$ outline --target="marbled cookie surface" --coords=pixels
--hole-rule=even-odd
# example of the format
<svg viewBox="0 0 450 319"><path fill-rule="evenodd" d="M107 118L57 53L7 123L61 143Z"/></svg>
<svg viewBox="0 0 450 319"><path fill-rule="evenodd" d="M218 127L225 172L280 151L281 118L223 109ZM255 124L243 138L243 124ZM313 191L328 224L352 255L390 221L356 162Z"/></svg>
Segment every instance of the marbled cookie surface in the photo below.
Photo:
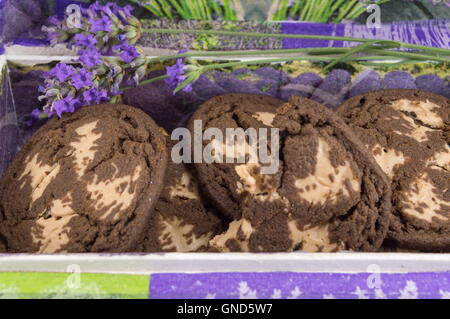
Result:
<svg viewBox="0 0 450 319"><path fill-rule="evenodd" d="M240 144L246 146L240 151L237 147L235 153L231 155L230 147L226 146L226 129L244 129L253 128L258 131L261 127L270 130L276 109L284 102L268 96L255 94L227 94L212 98L200 106L191 118L188 126L192 133L196 131L194 125L196 121L201 121L202 128L197 133L203 134L210 128L218 129L223 133L224 141L219 141L214 136L201 140L202 145L205 149L212 141L215 150L220 150L214 154L223 158L223 163L207 163L203 160L199 163L194 163L194 167L200 186L208 198L226 218L232 220L241 217L241 202L245 196L247 185L241 183L241 177L247 171L240 171L241 166L237 161L237 156L249 157L248 139ZM219 142L214 144L215 140Z"/></svg>
<svg viewBox="0 0 450 319"><path fill-rule="evenodd" d="M450 242L450 100L425 91L405 90L384 90L354 97L339 107L338 112L351 127L372 153L379 165L389 177L392 184L393 200L393 215L387 243L397 247L430 251L449 250Z"/></svg>
<svg viewBox="0 0 450 319"><path fill-rule="evenodd" d="M54 118L42 127L25 145L16 157L0 181L0 238L5 251L9 252L48 253L73 252L119 252L134 251L144 237L151 211L159 196L167 160L167 151L164 137L151 118L141 111L125 105L104 105L85 107L72 114L65 114L62 119Z"/></svg>
<svg viewBox="0 0 450 319"><path fill-rule="evenodd" d="M242 202L243 217L231 223L228 230L211 241L211 246L222 251L285 251L302 250L314 252L319 251L323 252L340 250L375 251L381 246L387 232L390 207L390 190L386 176L378 166L372 156L344 122L331 111L319 103L301 97L292 97L290 101L279 108L272 124L280 129L280 170L276 173L280 178L261 177L257 172L248 170L247 178L256 181L256 187L246 190L249 195Z"/></svg>
<svg viewBox="0 0 450 319"><path fill-rule="evenodd" d="M165 177L163 190L151 216L143 247L143 251L150 252L159 252L163 251L184 252L204 251L208 249L210 240L223 229L221 221L202 198L199 192L198 183L185 164L181 163L177 164L170 159L168 165Z"/></svg>

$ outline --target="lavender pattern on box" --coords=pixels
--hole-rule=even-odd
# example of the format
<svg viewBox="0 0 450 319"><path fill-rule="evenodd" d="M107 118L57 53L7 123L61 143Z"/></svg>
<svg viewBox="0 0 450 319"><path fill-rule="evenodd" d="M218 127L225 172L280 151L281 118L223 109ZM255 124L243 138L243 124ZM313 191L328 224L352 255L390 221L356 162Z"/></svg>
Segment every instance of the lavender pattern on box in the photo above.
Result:
<svg viewBox="0 0 450 319"><path fill-rule="evenodd" d="M426 20L422 21L394 22L390 24L384 24L379 28L368 29L366 25L354 24L344 24L344 34L354 37L372 39L389 39L397 41L401 41L421 45L444 48L450 48L450 34L448 31L449 20Z"/></svg>
<svg viewBox="0 0 450 319"><path fill-rule="evenodd" d="M309 22L280 22L263 23L252 21L225 22L221 21L209 21L213 29L221 29L231 26L235 29L243 32L247 31L269 33L307 34L336 36L358 37L370 39L388 39L435 47L450 48L450 35L448 31L448 19L441 20L403 21L383 24L378 28L367 28L366 24L351 23L329 24ZM0 10L5 11L1 15L6 21L0 22L4 32L0 32L6 42L32 46L48 44L40 27L44 22L48 9L47 0L28 1L24 0L0 0ZM339 47L356 45L356 43L337 41L294 39L246 38L240 37L218 36L216 45L208 48L225 50L236 49L251 49L325 47ZM198 36L185 34L170 35L152 34L144 34L139 45L150 47L179 49L181 47L188 48L194 48ZM153 20L147 27L187 29L202 29L204 22L183 20L178 22L166 20ZM50 2L55 4L53 10L61 19L67 6L73 3L84 6L88 3L74 0L58 0Z"/></svg>
<svg viewBox="0 0 450 319"><path fill-rule="evenodd" d="M291 22L281 23L281 33L294 34L340 36L370 39L382 39L400 41L414 44L445 48L450 48L450 34L448 31L449 20L426 20L424 21L396 22L388 24L383 24L378 28L369 28L364 24L351 23L337 24L303 23L295 23ZM281 47L288 49L293 48L322 47L344 47L357 45L359 43L353 42L331 41L324 40L284 39Z"/></svg>
<svg viewBox="0 0 450 319"><path fill-rule="evenodd" d="M218 299L275 298L328 299L332 298L359 299L419 299L438 298L446 299L450 298L450 272L439 272L396 274L386 274L378 272L350 274L342 273L307 273L275 272L273 273L215 273L193 274L155 274L151 276L149 297L165 299L214 298Z"/></svg>

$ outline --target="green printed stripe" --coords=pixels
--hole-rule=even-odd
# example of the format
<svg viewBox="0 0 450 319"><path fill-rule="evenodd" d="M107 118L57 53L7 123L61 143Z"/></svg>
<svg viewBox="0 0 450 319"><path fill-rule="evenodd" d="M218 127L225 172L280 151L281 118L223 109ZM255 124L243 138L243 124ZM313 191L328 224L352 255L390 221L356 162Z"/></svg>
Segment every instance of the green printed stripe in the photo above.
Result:
<svg viewBox="0 0 450 319"><path fill-rule="evenodd" d="M146 275L97 274L81 273L53 273L13 272L11 273L0 273L0 298L121 298L146 299L148 296L150 276Z"/></svg>

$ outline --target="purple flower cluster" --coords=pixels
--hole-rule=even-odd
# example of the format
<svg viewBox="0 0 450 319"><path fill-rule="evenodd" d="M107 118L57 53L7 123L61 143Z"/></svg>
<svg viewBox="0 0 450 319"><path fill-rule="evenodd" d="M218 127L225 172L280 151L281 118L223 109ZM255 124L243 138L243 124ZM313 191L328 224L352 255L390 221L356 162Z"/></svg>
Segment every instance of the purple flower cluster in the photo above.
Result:
<svg viewBox="0 0 450 319"><path fill-rule="evenodd" d="M174 90L185 81L188 77L186 74L187 66L183 63L183 59L178 58L175 64L171 66L166 67L166 71L167 77L165 80L166 84L173 90ZM181 91L188 92L192 92L192 83L188 83ZM187 52L187 50L182 50L177 53L179 54Z"/></svg>
<svg viewBox="0 0 450 319"><path fill-rule="evenodd" d="M62 43L66 44L77 51L78 55L75 66L61 63L45 74L40 99L47 100L43 110L34 110L31 118L42 118L56 115L60 117L65 113L69 113L84 105L90 105L110 101L116 101L121 93L120 87L124 83L131 85L137 85L146 76L148 69L147 61L142 53L134 45L141 34L141 26L139 21L131 15L131 6L121 7L114 3L103 5L96 2L85 9L81 9L82 17L76 27L71 26L68 19L61 21L54 17L49 20L52 26L44 28L48 33L51 44ZM173 90L185 81L195 79L200 75L195 72L187 72L187 68L180 57L173 66L167 67L167 83ZM183 91L188 92L192 90L192 83L183 87ZM178 53L183 53L187 50L183 50Z"/></svg>
<svg viewBox="0 0 450 319"><path fill-rule="evenodd" d="M86 66L88 69L92 69L96 67L102 63L102 55L96 50L84 50L80 52L80 57L79 55L78 62L79 62Z"/></svg>
<svg viewBox="0 0 450 319"><path fill-rule="evenodd" d="M132 7L130 6L121 7L114 3L108 3L105 5L95 2L87 8L81 10L81 19L75 28L68 19L59 20L55 16L49 19L50 26L42 27L48 34L48 38L52 44L61 43L65 43L82 51L95 49L106 55L111 55L114 46L121 45L135 45L141 34L141 25L138 19L131 15Z"/></svg>
<svg viewBox="0 0 450 319"><path fill-rule="evenodd" d="M83 105L97 104L110 100L120 93L120 86L123 81L137 85L147 72L147 65L142 53L134 46L141 33L141 26L139 22L131 13L133 7L129 6L121 7L114 3L109 3L105 5L95 2L87 8L81 10L82 17L79 25L74 29L67 20L61 21L54 17L48 19L52 25L43 29L48 32L48 37L52 44L65 43L77 51L79 57L74 61L82 67L72 66L61 62L44 75L44 86L40 89L43 94L40 98L47 101L43 111L35 110L32 114L32 118L38 118L49 117L55 114L60 117L63 113L72 112Z"/></svg>
<svg viewBox="0 0 450 319"><path fill-rule="evenodd" d="M169 87L173 90L175 89L188 78L185 74L185 66L182 60L183 59L177 59L176 63L172 66L167 66L166 70L168 77L165 81ZM192 90L192 88L191 84L188 84L184 89L184 91L188 92Z"/></svg>
<svg viewBox="0 0 450 319"><path fill-rule="evenodd" d="M76 67L63 63L59 63L50 71L44 74L44 86L39 89L42 93L40 100L45 99L47 102L42 111L37 109L33 110L31 116L35 119L46 117L50 117L56 114L59 118L64 113L72 113L78 108L84 105L96 104L108 101L109 99L108 92L104 89L100 88L96 86L97 80L97 76L93 73L82 67Z"/></svg>
<svg viewBox="0 0 450 319"><path fill-rule="evenodd" d="M138 20L131 15L132 7L130 6L121 7L114 3L109 3L104 6L96 2L87 8L81 10L82 15L80 23L75 29L65 20L61 21L54 17L50 18L49 22L53 25L44 27L52 44L60 43L64 43L77 50L80 57L79 62L84 63L89 68L93 68L101 63L101 55L119 55L125 63L131 63L133 60L141 55L134 46L141 34L141 26Z"/></svg>
<svg viewBox="0 0 450 319"><path fill-rule="evenodd" d="M118 53L122 60L127 63L131 63L134 59L140 56L140 55L135 47L126 42L119 45L117 45L113 46L113 51Z"/></svg>

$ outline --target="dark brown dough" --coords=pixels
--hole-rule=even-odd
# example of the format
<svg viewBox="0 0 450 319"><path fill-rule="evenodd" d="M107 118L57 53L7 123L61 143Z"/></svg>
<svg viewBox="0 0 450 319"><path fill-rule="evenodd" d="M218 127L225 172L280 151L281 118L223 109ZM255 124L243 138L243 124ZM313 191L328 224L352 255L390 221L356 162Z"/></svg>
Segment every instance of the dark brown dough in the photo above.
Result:
<svg viewBox="0 0 450 319"><path fill-rule="evenodd" d="M0 182L0 238L7 252L47 253L70 252L124 252L135 251L138 244L142 242L151 212L160 194L167 161L166 142L161 130L148 115L137 109L126 105L105 104L96 106L86 106L72 114L65 114L61 119L55 118L46 123L25 145L10 165Z"/></svg>
<svg viewBox="0 0 450 319"><path fill-rule="evenodd" d="M379 91L354 97L339 107L338 112L351 127L372 153L380 166L390 178L392 190L393 211L391 224L386 245L396 248L430 251L450 251L450 100L435 94L418 90L397 89Z"/></svg>

